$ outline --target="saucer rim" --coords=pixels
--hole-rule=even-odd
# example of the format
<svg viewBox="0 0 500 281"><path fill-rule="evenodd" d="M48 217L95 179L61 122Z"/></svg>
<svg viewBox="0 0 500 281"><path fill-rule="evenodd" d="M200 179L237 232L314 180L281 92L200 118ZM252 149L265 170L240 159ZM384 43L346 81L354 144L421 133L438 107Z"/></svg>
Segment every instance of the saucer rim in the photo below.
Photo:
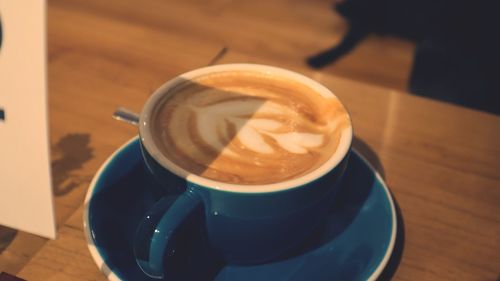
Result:
<svg viewBox="0 0 500 281"><path fill-rule="evenodd" d="M139 137L138 134L130 139L113 152L100 167L93 177L86 194L84 202L83 221L84 235L87 242L87 246L95 263L108 280L113 281L126 281L119 277L114 271L109 268L96 246L90 227L89 216L89 204L97 184L103 173L116 156L120 153L132 143L138 141ZM379 277L387 264L394 248L396 237L397 224L396 211L392 196L386 183L378 172L368 161L364 156L355 149L351 148L357 155L369 168L375 175L377 179L381 184L383 188L390 205L392 225L390 241L383 258L367 280L372 281Z"/></svg>

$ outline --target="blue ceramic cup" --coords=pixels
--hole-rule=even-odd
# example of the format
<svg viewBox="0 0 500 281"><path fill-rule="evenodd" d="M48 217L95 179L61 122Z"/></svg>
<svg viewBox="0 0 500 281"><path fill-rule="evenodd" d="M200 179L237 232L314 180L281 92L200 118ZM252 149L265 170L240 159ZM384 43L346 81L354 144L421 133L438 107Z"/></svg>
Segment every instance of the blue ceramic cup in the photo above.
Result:
<svg viewBox="0 0 500 281"><path fill-rule="evenodd" d="M302 83L326 97L330 97L334 94L325 87L313 80L297 73L274 67L250 64L229 64L202 68L180 75L160 87L147 101L141 114L139 128L141 147L146 165L161 182L164 187L165 197L157 202L145 216L138 228L135 241L134 250L137 263L146 274L155 278L164 278L164 258L173 252L171 238L180 225L196 208L203 208L206 228L211 246L229 263L240 264L252 264L265 262L279 257L304 240L324 218L335 194L346 166L352 141L352 125L343 130L337 149L326 162L311 172L303 176L277 183L257 185L243 185L221 182L201 177L182 168L163 154L153 139L154 133L153 119L158 106L165 97L176 91L170 91L184 81L223 71L243 70L255 71L275 75Z"/></svg>

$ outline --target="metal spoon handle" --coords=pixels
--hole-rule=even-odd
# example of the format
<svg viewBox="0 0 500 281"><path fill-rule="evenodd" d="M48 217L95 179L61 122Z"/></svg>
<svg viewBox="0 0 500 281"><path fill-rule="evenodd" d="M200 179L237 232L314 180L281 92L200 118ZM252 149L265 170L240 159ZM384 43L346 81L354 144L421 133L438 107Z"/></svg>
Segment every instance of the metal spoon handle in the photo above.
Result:
<svg viewBox="0 0 500 281"><path fill-rule="evenodd" d="M113 114L113 118L117 120L121 121L137 126L139 123L139 114L136 113L126 108L122 107L118 107ZM208 65L212 65L214 64L219 60L227 53L228 49L227 47L223 47L212 59L208 64Z"/></svg>
<svg viewBox="0 0 500 281"><path fill-rule="evenodd" d="M136 113L126 108L122 107L118 107L113 114L113 118L117 120L121 121L137 126L139 123L139 114Z"/></svg>

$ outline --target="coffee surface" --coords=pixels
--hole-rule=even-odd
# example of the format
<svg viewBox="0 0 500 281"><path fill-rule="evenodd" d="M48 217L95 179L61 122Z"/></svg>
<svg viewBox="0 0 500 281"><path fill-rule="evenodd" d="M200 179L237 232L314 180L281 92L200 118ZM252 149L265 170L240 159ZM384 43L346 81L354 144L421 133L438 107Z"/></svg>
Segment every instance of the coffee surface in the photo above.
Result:
<svg viewBox="0 0 500 281"><path fill-rule="evenodd" d="M251 185L275 183L296 178L308 173L317 168L331 157L336 150L343 130L350 126L349 117L345 109L335 96L324 97L306 85L296 81L268 74L246 71L232 71L211 74L181 83L170 89L164 100L158 106L153 118L153 137L155 142L165 156L184 169L200 176L222 182Z"/></svg>

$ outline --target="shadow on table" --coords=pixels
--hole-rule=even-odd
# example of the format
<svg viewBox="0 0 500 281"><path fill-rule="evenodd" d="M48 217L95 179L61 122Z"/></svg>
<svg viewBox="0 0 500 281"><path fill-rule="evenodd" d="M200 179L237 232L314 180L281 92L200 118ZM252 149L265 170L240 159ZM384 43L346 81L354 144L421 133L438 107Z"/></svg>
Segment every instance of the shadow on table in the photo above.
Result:
<svg viewBox="0 0 500 281"><path fill-rule="evenodd" d="M12 243L16 236L18 231L17 230L6 227L0 225L0 256L6 248Z"/></svg>
<svg viewBox="0 0 500 281"><path fill-rule="evenodd" d="M84 183L90 182L90 177L80 177L73 175L73 172L79 169L88 161L93 157L93 149L89 147L90 137L88 134L68 134L61 138L52 148L55 155L52 164L53 186L53 191L55 196L59 196L64 195ZM0 255L11 244L17 235L18 231L14 229L0 225Z"/></svg>
<svg viewBox="0 0 500 281"><path fill-rule="evenodd" d="M90 183L91 177L78 175L75 172L82 168L84 164L91 160L94 155L93 149L90 145L90 134L82 133L72 133L63 136L51 147L52 151L52 161L51 165L52 169L53 187L54 197L62 196L72 191L83 184Z"/></svg>

